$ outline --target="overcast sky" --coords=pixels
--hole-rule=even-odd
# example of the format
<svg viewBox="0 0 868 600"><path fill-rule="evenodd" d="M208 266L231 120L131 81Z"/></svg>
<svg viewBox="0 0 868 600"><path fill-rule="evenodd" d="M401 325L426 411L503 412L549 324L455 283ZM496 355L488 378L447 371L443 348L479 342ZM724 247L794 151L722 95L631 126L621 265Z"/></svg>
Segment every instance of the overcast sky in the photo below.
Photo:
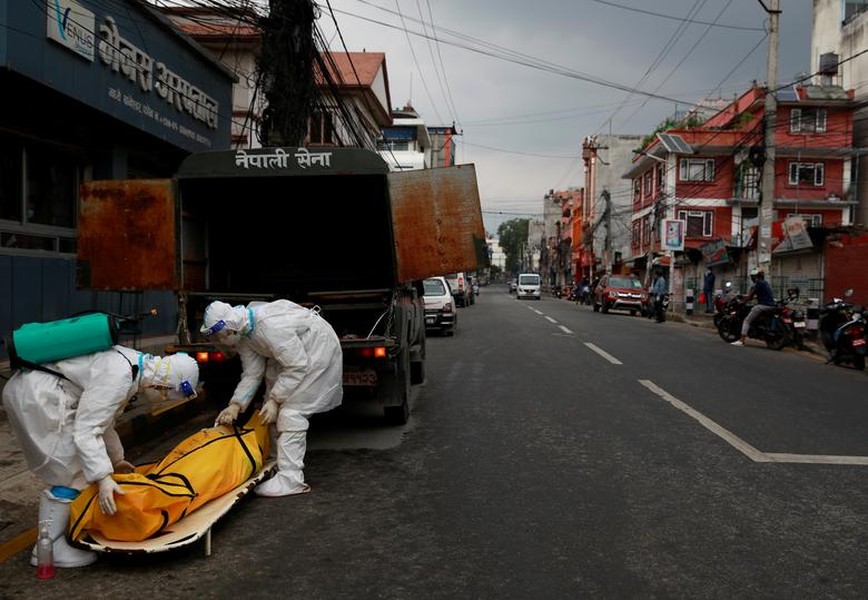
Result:
<svg viewBox="0 0 868 600"><path fill-rule="evenodd" d="M583 186L581 147L583 137L597 133L647 134L678 108L685 109L705 97L731 97L747 89L753 80L766 81L768 16L759 0L317 0L323 11L317 23L333 50L385 52L393 109L410 103L430 126L455 124L459 130L457 163L475 163L486 230L495 234L498 223L514 218L541 218L543 196L549 191ZM781 0L778 85L810 71L811 0Z"/></svg>

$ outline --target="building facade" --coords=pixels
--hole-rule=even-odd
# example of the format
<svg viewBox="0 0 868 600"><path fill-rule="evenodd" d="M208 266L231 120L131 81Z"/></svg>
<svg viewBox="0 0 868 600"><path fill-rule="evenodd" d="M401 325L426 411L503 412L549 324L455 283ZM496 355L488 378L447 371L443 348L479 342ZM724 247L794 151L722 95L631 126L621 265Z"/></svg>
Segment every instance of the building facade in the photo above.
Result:
<svg viewBox="0 0 868 600"><path fill-rule="evenodd" d="M757 233L762 184L764 101L765 89L754 86L701 126L660 132L645 146L626 175L632 183L632 207L631 248L634 256L646 255L648 263L669 265L673 280L669 283L676 302L683 301L685 288L695 289L706 265L719 271L719 282L728 279L745 280L748 268L756 265ZM827 231L852 224L856 203L851 197L850 176L853 123L853 93L833 85L795 85L778 90L775 126L775 175L771 230L772 267L769 276L778 293L794 283L814 294L822 291L823 267L822 240Z"/></svg>
<svg viewBox="0 0 868 600"><path fill-rule="evenodd" d="M143 321L144 332L173 330L176 319L171 293L95 293L76 287L76 237L79 183L89 180L170 177L188 153L229 148L230 141L233 74L173 27L165 17L136 0L58 0L53 3L0 0L0 115L0 330L5 334L24 323L62 318L81 311L96 309L128 314L156 306L159 316Z"/></svg>

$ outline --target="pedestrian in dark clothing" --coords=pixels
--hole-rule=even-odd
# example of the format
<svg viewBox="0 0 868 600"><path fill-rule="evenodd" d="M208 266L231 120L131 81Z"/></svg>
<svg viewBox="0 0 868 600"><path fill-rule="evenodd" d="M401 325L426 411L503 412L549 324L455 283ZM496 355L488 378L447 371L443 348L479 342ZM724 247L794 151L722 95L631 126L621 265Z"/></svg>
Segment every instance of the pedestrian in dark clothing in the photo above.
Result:
<svg viewBox="0 0 868 600"><path fill-rule="evenodd" d="M703 281L703 293L705 297L705 313L713 313L713 298L715 279L716 279L711 266L708 266Z"/></svg>
<svg viewBox="0 0 868 600"><path fill-rule="evenodd" d="M667 284L662 272L658 269L655 273L656 277L653 283L652 290L652 296L654 303L654 315L658 323L663 323L666 319L664 307L664 297L666 293Z"/></svg>

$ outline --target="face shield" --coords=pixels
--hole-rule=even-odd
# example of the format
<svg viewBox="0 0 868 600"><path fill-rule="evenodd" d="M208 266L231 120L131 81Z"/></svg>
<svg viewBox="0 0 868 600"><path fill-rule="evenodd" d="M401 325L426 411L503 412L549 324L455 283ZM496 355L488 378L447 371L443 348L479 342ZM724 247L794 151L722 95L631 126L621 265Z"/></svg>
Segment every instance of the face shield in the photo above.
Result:
<svg viewBox="0 0 868 600"><path fill-rule="evenodd" d="M247 316L247 310L243 307L233 307L226 303L218 301L214 301L206 307L203 322L199 332L210 340L220 345L231 347L235 346L240 338L239 333L246 322Z"/></svg>

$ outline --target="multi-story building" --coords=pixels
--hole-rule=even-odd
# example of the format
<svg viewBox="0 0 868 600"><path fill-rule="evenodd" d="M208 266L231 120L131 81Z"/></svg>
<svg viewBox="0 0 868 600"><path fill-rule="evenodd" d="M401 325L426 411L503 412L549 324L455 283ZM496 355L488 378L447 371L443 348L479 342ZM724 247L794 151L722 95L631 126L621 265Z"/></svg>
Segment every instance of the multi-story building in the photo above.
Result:
<svg viewBox="0 0 868 600"><path fill-rule="evenodd" d="M586 137L583 142L584 186L585 193L583 208L580 217L583 223L580 246L575 250L581 266L576 272L591 279L597 274L605 272L623 273L645 265L634 265L630 248L631 183L622 177L632 164L633 153L641 144L642 136L630 134L598 135Z"/></svg>
<svg viewBox="0 0 868 600"><path fill-rule="evenodd" d="M545 285L552 289L557 286L562 288L572 283L573 279L572 241L573 231L573 214L581 205L582 191L578 188L571 188L561 191L550 190L544 199L543 221L545 225L545 233L544 240L541 246L541 259L540 271Z"/></svg>
<svg viewBox="0 0 868 600"><path fill-rule="evenodd" d="M416 170L430 167L430 155L431 143L427 126L412 106L408 105L401 109L393 109L392 114L392 125L383 128L382 137L378 144L379 155L388 163L392 171Z"/></svg>
<svg viewBox="0 0 868 600"><path fill-rule="evenodd" d="M764 89L755 85L702 125L692 128L672 129L656 134L637 156L626 176L632 183L632 207L631 248L634 256L647 255L649 264L659 263L659 255L672 254L670 287L677 302L682 299L685 286L695 289L705 265L713 265L727 277L745 276L748 266L756 264L757 229L762 186L760 179L764 157ZM775 126L775 176L771 226L772 256L771 280L779 291L794 283L820 289L823 275L822 238L826 230L851 224L855 202L850 199L850 147L853 129L853 93L833 85L789 85L778 90ZM663 232L664 224L672 226Z"/></svg>
<svg viewBox="0 0 868 600"><path fill-rule="evenodd" d="M454 125L452 126L429 126L428 130L431 143L431 147L430 152L431 158L430 162L432 167L441 167L454 166L456 163L456 148L455 137L459 135Z"/></svg>
<svg viewBox="0 0 868 600"><path fill-rule="evenodd" d="M825 278L827 296L840 295L844 289L851 287L855 289L854 301L868 305L868 286L857 284L868 280L868 234L865 229L868 224L868 85L868 52L868 3L864 0L813 0L813 24L811 44L811 58L815 81L824 82L837 82L845 89L854 89L857 108L853 120L853 141L854 157L851 175L852 180L851 197L857 201L854 226L847 231L834 232L827 238Z"/></svg>

